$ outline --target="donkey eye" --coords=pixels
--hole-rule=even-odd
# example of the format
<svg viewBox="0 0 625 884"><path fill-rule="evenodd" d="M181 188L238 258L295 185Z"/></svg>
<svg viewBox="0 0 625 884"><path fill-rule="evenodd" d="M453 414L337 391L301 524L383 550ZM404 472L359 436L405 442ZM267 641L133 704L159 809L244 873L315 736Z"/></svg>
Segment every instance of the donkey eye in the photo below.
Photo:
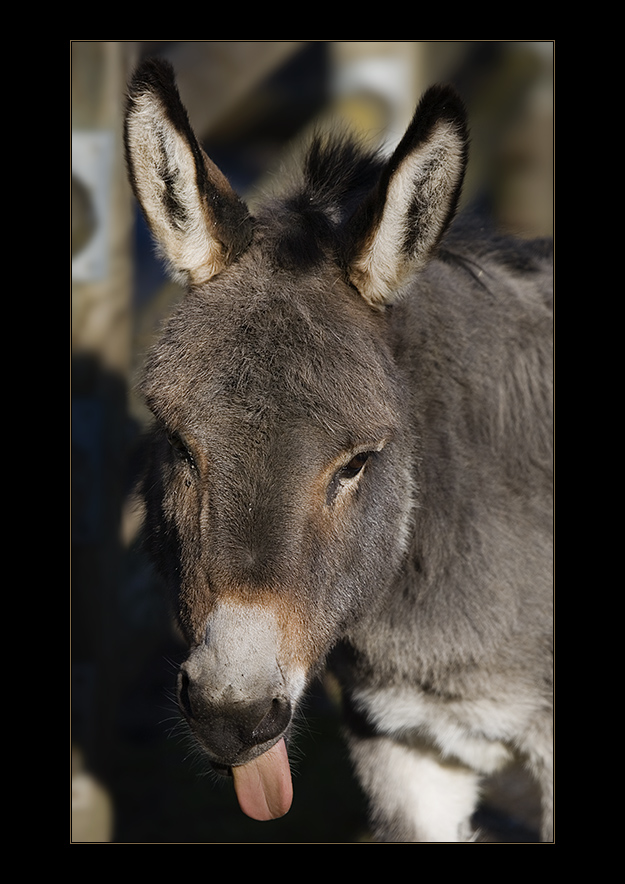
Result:
<svg viewBox="0 0 625 884"><path fill-rule="evenodd" d="M167 439L170 446L175 453L176 457L187 462L191 467L195 468L195 462L191 453L179 435L174 432L167 432Z"/></svg>
<svg viewBox="0 0 625 884"><path fill-rule="evenodd" d="M371 456L372 452L365 451L356 455L339 471L338 476L339 481L342 482L348 481L355 478L360 473Z"/></svg>
<svg viewBox="0 0 625 884"><path fill-rule="evenodd" d="M335 473L333 478L328 487L327 492L326 501L328 506L332 505L340 492L342 488L348 489L351 483L361 472L364 468L368 460L376 453L372 451L365 451L355 455L352 459Z"/></svg>

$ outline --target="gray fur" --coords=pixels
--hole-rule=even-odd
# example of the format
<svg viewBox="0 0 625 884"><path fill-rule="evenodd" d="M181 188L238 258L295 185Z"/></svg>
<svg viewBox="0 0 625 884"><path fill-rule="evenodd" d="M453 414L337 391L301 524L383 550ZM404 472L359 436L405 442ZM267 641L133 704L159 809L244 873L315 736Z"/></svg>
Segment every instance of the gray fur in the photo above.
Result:
<svg viewBox="0 0 625 884"><path fill-rule="evenodd" d="M480 779L520 755L540 781L544 804L543 839L551 840L551 647L551 264L549 244L501 241L474 227L451 223L464 172L468 144L463 108L449 89L427 93L403 142L387 165L344 142L312 146L301 181L290 184L251 219L218 177L219 213L200 198L206 223L201 248L183 250L190 290L147 362L142 390L156 418L144 483L147 541L172 591L179 623L191 647L180 681L180 705L209 757L218 767L244 763L287 736L306 683L328 662L342 683L349 743L358 777L369 798L376 837L390 841L468 840ZM131 85L127 131L129 169L138 193L159 193L158 170L138 170L133 158L138 138L145 157L151 126L133 118L146 92L157 95L168 139L196 166L203 193L211 193L213 170L194 141L168 69L149 62ZM163 189L163 212L148 221L160 232L172 223L171 195ZM204 249L212 270L188 263ZM180 251L180 222L175 220L175 250Z"/></svg>

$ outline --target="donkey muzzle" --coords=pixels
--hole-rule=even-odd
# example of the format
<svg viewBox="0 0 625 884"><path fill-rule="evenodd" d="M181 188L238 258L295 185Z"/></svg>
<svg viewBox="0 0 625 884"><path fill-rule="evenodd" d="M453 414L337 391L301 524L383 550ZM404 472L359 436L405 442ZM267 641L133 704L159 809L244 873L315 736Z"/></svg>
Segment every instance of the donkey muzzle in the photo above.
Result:
<svg viewBox="0 0 625 884"><path fill-rule="evenodd" d="M180 707L193 733L217 771L221 773L232 773L236 795L242 810L255 819L273 819L287 812L293 799L287 744L294 709L305 683L300 670L290 672L282 657L281 635L271 611L258 604L245 605L221 601L208 618L204 641L195 647L181 666L178 679L178 698Z"/></svg>
<svg viewBox="0 0 625 884"><path fill-rule="evenodd" d="M236 685L229 684L217 697L210 681L190 675L195 667L186 663L181 667L178 684L179 705L194 734L218 767L244 763L266 749L284 733L291 721L292 709L289 699L279 691L279 686L258 698L242 697Z"/></svg>
<svg viewBox="0 0 625 884"><path fill-rule="evenodd" d="M258 820L268 820L283 816L290 808L293 791L285 735L290 725L292 714L291 702L285 696L268 694L261 699L239 699L235 685L229 685L218 701L211 693L210 682L191 677L189 672L197 668L197 659L192 659L182 666L179 677L179 702L195 736L207 751L216 772L233 776L235 790L241 809L249 816Z"/></svg>
<svg viewBox="0 0 625 884"><path fill-rule="evenodd" d="M220 601L213 610L207 622L204 640L192 650L180 669L178 681L178 698L180 707L194 734L213 762L219 765L234 765L244 763L270 748L289 727L296 698L286 683L285 664L280 662L280 634L271 611L260 605Z"/></svg>

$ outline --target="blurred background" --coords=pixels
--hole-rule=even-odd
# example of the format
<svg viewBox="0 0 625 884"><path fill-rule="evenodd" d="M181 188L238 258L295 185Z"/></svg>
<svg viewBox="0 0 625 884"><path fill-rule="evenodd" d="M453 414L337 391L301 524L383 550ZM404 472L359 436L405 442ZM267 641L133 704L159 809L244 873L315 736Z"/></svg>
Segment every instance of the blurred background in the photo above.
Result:
<svg viewBox="0 0 625 884"><path fill-rule="evenodd" d="M174 699L177 665L185 657L159 586L140 548L138 515L130 495L142 461L142 434L149 418L133 391L137 369L158 328L183 293L165 278L125 179L122 145L122 117L126 84L136 62L147 56L162 56L172 61L191 122L207 152L250 205L315 126L345 123L384 150L391 150L403 134L422 91L434 82L453 82L468 106L472 136L471 158L463 202L488 214L502 228L525 237L553 233L553 41L72 41L71 46L72 116L72 368L71 681L72 843L354 843L370 841L362 797L354 782L340 734L335 688L330 679L312 689L295 751L293 808L283 820L262 824L247 820L238 809L229 781L215 781L181 726ZM537 809L534 787L514 770L488 788L476 819L489 843L536 841Z"/></svg>

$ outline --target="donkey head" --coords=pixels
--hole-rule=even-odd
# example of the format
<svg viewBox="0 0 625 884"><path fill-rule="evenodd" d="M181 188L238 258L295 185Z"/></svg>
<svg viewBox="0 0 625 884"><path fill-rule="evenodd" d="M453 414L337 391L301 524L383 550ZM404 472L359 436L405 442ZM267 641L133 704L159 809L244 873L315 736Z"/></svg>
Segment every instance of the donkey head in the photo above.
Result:
<svg viewBox="0 0 625 884"><path fill-rule="evenodd" d="M131 84L126 117L127 162L133 189L172 272L187 285L188 293L147 361L142 390L156 419L144 484L147 532L152 552L174 595L178 621L191 649L179 675L179 704L193 731L215 765L232 769L241 808L259 819L283 814L290 804L290 779L285 746L295 710L309 680L331 649L364 616L383 603L385 592L407 549L414 498L414 444L407 388L387 310L416 271L424 267L454 213L466 162L467 138L462 105L450 90L435 88L426 94L402 142L387 163L362 155L349 143L314 144L307 158L302 181L268 204L253 217L196 141L167 64L145 62Z"/></svg>

